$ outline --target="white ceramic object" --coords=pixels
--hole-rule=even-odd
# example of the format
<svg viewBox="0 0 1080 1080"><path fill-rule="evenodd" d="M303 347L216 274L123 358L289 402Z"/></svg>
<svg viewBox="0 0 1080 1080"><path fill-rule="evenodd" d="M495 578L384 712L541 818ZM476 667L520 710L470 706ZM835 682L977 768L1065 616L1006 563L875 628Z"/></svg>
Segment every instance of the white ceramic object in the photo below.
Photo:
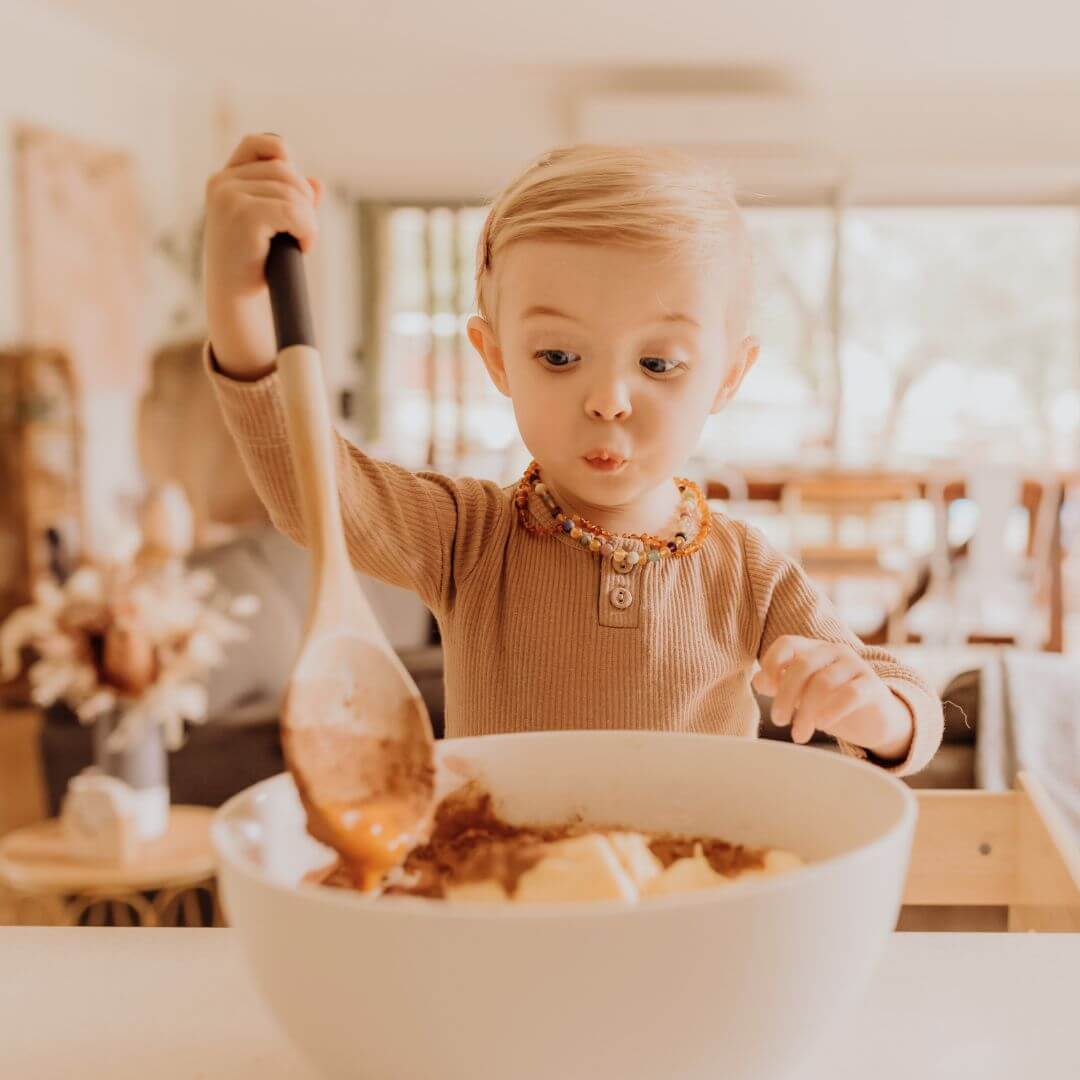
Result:
<svg viewBox="0 0 1080 1080"><path fill-rule="evenodd" d="M170 793L168 786L158 785L138 789L118 778L104 774L95 766L90 766L69 781L61 806L61 825L70 851L78 857L113 862L126 862L138 856L140 842L155 839L169 831Z"/></svg>
<svg viewBox="0 0 1080 1080"><path fill-rule="evenodd" d="M79 858L112 862L127 862L135 856L139 839L139 824L133 789L121 780L102 774L92 767L71 778L62 800L60 815L61 825L69 853Z"/></svg>
<svg viewBox="0 0 1080 1080"><path fill-rule="evenodd" d="M487 784L502 815L512 821L554 824L580 814L590 824L694 833L792 850L813 864L790 874L628 905L616 901L539 906L456 904L410 898L371 899L346 891L298 883L303 872L327 862L327 850L309 837L290 776L278 776L241 793L219 810L213 828L226 914L242 938L259 991L287 1032L327 1077L372 1080L631 1080L783 1077L791 1074L829 1028L842 1022L864 989L898 915L917 813L914 796L899 780L863 762L803 746L715 736L603 731L542 733L450 740L437 744L440 794L471 773Z"/></svg>

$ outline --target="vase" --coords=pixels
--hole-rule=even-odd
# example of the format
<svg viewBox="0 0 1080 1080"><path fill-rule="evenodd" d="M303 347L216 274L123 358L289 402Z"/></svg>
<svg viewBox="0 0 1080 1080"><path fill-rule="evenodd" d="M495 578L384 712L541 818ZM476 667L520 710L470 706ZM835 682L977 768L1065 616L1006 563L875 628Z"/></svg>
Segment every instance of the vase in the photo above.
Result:
<svg viewBox="0 0 1080 1080"><path fill-rule="evenodd" d="M155 723L144 723L139 731L119 749L109 747L108 740L122 720L122 713L110 713L96 719L93 725L94 764L101 772L126 784L133 791L138 834L141 839L151 839L167 832L169 815L168 759L161 726Z"/></svg>

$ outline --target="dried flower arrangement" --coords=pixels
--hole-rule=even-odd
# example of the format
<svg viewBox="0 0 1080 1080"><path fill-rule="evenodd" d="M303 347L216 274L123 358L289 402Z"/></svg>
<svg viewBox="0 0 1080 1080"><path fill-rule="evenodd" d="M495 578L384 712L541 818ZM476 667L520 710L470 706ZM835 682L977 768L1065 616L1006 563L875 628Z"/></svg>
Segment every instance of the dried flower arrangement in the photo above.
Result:
<svg viewBox="0 0 1080 1080"><path fill-rule="evenodd" d="M43 707L62 700L87 724L111 713L120 719L110 737L109 750L118 750L138 740L148 724L161 724L167 748L174 751L183 743L185 722L200 723L208 719L204 675L224 662L227 646L248 636L242 621L258 611L256 597L230 597L219 590L211 572L186 568L182 557L186 550L184 507L178 512L174 494L166 491L144 514L139 546L96 564L82 566L63 582L45 581L36 588L32 602L12 612L0 627L0 680L12 679L25 667L33 702Z"/></svg>

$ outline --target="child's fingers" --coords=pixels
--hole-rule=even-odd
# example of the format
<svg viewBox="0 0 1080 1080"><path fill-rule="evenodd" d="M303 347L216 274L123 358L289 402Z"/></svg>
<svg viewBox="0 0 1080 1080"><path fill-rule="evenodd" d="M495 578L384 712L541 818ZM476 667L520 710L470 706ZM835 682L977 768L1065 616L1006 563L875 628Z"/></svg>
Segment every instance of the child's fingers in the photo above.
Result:
<svg viewBox="0 0 1080 1080"><path fill-rule="evenodd" d="M782 635L775 640L761 659L762 668L767 670L781 667L792 660L799 651L804 651L812 644L818 644L806 638L794 635Z"/></svg>
<svg viewBox="0 0 1080 1080"><path fill-rule="evenodd" d="M226 168L238 166L261 160L291 160L284 138L274 133L259 133L245 136L234 150L227 163Z"/></svg>
<svg viewBox="0 0 1080 1080"><path fill-rule="evenodd" d="M833 664L820 670L813 676L804 690L793 723L793 740L797 732L809 739L815 730L831 732L833 726L852 708L862 703L863 697L857 683L862 673L858 666L842 658Z"/></svg>
<svg viewBox="0 0 1080 1080"><path fill-rule="evenodd" d="M298 207L314 208L310 193L305 194L297 186L274 180L247 180L235 193L235 197L242 201L247 196L268 199L277 199Z"/></svg>
<svg viewBox="0 0 1080 1080"><path fill-rule="evenodd" d="M755 686L762 693L774 695L778 692L783 670L795 657L820 645L818 641L793 635L783 635L775 640L760 660L761 670L755 680Z"/></svg>
<svg viewBox="0 0 1080 1080"><path fill-rule="evenodd" d="M774 678L763 669L759 669L751 678L751 685L754 690L761 694L770 696L774 696L777 688Z"/></svg>
<svg viewBox="0 0 1080 1080"><path fill-rule="evenodd" d="M774 723L785 725L791 723L808 682L816 673L836 662L839 658L835 646L830 643L817 643L814 648L800 652L784 669L779 688L773 703L772 712Z"/></svg>
<svg viewBox="0 0 1080 1080"><path fill-rule="evenodd" d="M243 198L246 204L241 212L253 214L257 225L268 230L272 236L275 232L285 232L295 237L304 253L310 252L318 235L318 226L313 206L302 204L298 200L290 202L279 198L266 198L247 194Z"/></svg>
<svg viewBox="0 0 1080 1080"><path fill-rule="evenodd" d="M313 200L313 186L288 162L280 159L271 161L258 161L235 167L229 169L226 175L228 182L257 180L270 181L286 184L293 188L306 199Z"/></svg>
<svg viewBox="0 0 1080 1080"><path fill-rule="evenodd" d="M854 657L841 657L838 661L821 669L810 677L800 696L793 724L798 726L800 722L811 726L811 735L815 729L827 730L826 726L832 718L836 705L838 692L864 673Z"/></svg>

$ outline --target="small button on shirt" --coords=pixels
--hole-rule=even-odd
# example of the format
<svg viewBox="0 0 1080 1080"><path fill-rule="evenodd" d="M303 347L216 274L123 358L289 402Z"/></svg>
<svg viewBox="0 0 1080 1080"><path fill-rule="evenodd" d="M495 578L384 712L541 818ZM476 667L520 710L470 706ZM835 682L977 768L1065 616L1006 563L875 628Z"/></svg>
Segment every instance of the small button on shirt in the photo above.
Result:
<svg viewBox="0 0 1080 1080"><path fill-rule="evenodd" d="M633 595L627 587L620 586L611 589L608 595L609 601L614 608L618 610L625 610L631 606L633 602Z"/></svg>

